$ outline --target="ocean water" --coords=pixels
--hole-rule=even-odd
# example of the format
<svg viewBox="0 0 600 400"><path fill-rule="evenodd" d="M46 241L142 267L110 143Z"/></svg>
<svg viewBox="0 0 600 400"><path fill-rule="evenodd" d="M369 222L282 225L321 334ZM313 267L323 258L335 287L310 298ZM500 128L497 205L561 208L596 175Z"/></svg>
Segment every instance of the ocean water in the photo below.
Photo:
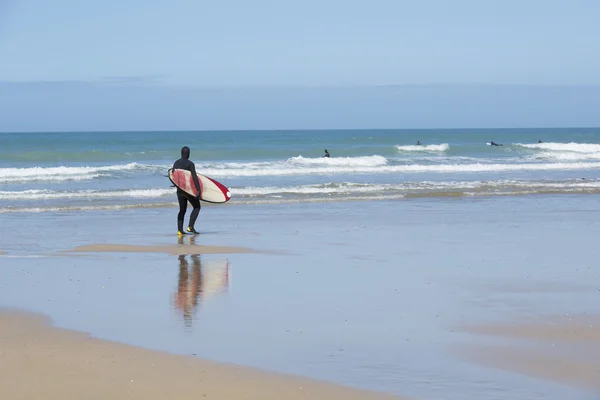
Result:
<svg viewBox="0 0 600 400"><path fill-rule="evenodd" d="M0 212L43 212L173 206L174 190L165 175L184 144L189 146L198 171L220 181L231 189L233 198L228 205L357 200L368 200L452 196L519 196L537 194L600 194L600 129L567 129L403 130L273 131L165 132L0 133ZM322 157L325 147L333 156L328 159ZM489 145L491 141L504 145L499 147Z"/></svg>

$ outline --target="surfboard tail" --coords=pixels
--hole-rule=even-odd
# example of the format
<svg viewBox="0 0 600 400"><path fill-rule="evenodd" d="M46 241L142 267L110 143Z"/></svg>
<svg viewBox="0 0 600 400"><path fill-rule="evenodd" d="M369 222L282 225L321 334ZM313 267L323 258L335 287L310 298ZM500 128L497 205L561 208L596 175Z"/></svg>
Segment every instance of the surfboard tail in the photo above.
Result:
<svg viewBox="0 0 600 400"><path fill-rule="evenodd" d="M225 197L225 202L229 201L231 198L231 193L229 189L219 182L209 177L205 177L208 179L218 187L221 191Z"/></svg>

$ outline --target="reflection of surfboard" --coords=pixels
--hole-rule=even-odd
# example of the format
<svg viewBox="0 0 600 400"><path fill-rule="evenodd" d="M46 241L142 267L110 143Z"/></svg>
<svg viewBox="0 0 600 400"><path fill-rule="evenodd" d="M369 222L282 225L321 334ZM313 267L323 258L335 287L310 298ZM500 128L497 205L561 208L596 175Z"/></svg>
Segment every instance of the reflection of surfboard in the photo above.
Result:
<svg viewBox="0 0 600 400"><path fill-rule="evenodd" d="M213 179L203 175L197 174L200 186L200 199L207 202L216 203L224 203L230 200L231 196L229 189L220 183ZM169 178L175 186L194 197L198 194L190 171L179 169L169 169Z"/></svg>
<svg viewBox="0 0 600 400"><path fill-rule="evenodd" d="M200 296L205 299L217 293L227 291L229 283L229 262L225 259L216 259L202 262Z"/></svg>
<svg viewBox="0 0 600 400"><path fill-rule="evenodd" d="M217 294L228 290L229 280L229 261L226 259L218 259L201 262L199 256L192 255L190 264L185 256L180 256L179 261L180 273L179 271L177 290L173 296L173 306L182 311L185 320L191 322L192 316L198 304Z"/></svg>

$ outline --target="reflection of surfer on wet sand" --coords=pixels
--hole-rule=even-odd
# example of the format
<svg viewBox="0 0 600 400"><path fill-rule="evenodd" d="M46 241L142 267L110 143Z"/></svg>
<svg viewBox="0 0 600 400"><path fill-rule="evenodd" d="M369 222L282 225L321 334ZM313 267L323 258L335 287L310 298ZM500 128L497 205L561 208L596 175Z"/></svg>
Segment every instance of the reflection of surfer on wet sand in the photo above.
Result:
<svg viewBox="0 0 600 400"><path fill-rule="evenodd" d="M198 303L198 296L200 291L201 277L201 262L198 255L191 256L193 265L191 272L185 255L178 256L179 262L178 287L174 297L174 307L182 312L186 326L191 326L193 315Z"/></svg>
<svg viewBox="0 0 600 400"><path fill-rule="evenodd" d="M228 273L229 265L228 260L210 260L203 263L198 255L193 255L189 256L192 262L191 269L186 255L180 255L178 258L179 264L178 283L176 292L173 297L173 307L181 312L186 326L191 327L195 311L200 301L204 301L209 296L214 293L226 291L229 281Z"/></svg>

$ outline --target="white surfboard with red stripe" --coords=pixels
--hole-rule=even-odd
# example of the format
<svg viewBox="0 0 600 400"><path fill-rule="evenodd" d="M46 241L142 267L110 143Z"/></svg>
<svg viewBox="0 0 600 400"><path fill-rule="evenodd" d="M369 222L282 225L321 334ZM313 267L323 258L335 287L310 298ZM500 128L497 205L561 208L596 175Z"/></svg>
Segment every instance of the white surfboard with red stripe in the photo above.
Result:
<svg viewBox="0 0 600 400"><path fill-rule="evenodd" d="M219 182L213 179L197 173L198 180L200 185L200 199L207 202L216 203L224 203L230 200L231 196L229 189ZM194 197L198 194L190 171L179 169L169 169L169 178L174 185Z"/></svg>

